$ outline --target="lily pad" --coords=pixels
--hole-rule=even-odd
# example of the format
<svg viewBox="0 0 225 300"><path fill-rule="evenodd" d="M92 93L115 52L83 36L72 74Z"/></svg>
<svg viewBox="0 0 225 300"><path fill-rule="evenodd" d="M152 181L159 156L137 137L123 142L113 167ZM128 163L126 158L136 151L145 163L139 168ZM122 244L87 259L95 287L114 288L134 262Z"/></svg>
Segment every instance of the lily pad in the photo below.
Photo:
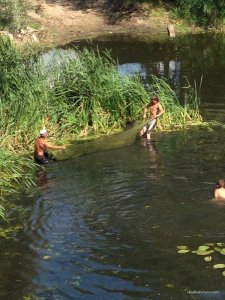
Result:
<svg viewBox="0 0 225 300"><path fill-rule="evenodd" d="M212 256L207 256L203 258L205 259L204 260L208 262L210 262L212 260Z"/></svg>
<svg viewBox="0 0 225 300"><path fill-rule="evenodd" d="M218 269L225 268L225 264L217 264L213 266L214 269Z"/></svg>
<svg viewBox="0 0 225 300"><path fill-rule="evenodd" d="M221 248L217 246L215 246L214 249L215 251L220 252L221 250Z"/></svg>
<svg viewBox="0 0 225 300"><path fill-rule="evenodd" d="M224 247L225 245L224 243L217 242L219 243L216 244L220 247Z"/></svg>
<svg viewBox="0 0 225 300"><path fill-rule="evenodd" d="M174 285L172 284L166 284L166 287L170 288L174 288Z"/></svg>
<svg viewBox="0 0 225 300"><path fill-rule="evenodd" d="M225 248L223 248L219 251L221 253L219 254L225 255Z"/></svg>
<svg viewBox="0 0 225 300"><path fill-rule="evenodd" d="M196 254L201 256L202 255L203 256L211 254L215 251L213 250L209 250L207 251L197 251Z"/></svg>
<svg viewBox="0 0 225 300"><path fill-rule="evenodd" d="M186 249L182 250L182 249L177 252L180 254L188 253L190 250L184 250Z"/></svg>
<svg viewBox="0 0 225 300"><path fill-rule="evenodd" d="M204 246L199 246L197 250L199 252L205 251L209 249L211 247L207 246L203 245Z"/></svg>
<svg viewBox="0 0 225 300"><path fill-rule="evenodd" d="M211 247L215 245L215 243L206 243L203 245L210 246L211 246Z"/></svg>
<svg viewBox="0 0 225 300"><path fill-rule="evenodd" d="M50 256L43 256L42 259L46 260L50 259Z"/></svg>
<svg viewBox="0 0 225 300"><path fill-rule="evenodd" d="M187 250L189 248L187 246L183 245L179 246L177 246L178 249L183 250Z"/></svg>

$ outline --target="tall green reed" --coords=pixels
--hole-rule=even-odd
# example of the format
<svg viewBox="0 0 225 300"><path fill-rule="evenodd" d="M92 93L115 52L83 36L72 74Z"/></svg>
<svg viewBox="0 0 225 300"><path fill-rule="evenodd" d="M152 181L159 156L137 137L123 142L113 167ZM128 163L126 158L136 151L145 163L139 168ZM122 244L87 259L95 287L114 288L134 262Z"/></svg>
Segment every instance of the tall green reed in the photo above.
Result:
<svg viewBox="0 0 225 300"><path fill-rule="evenodd" d="M52 68L51 76L53 79L53 91L56 101L64 101L70 105L73 105L80 128L88 126L91 116L92 130L104 132L105 133L113 128L121 128L126 122L132 118L137 117L140 112L140 108L143 103L144 99L148 97L147 93L142 84L140 78L123 78L119 76L115 66L115 63L106 52L103 56L93 51L85 49L80 51L76 48L76 57L64 53L62 58L59 64Z"/></svg>
<svg viewBox="0 0 225 300"><path fill-rule="evenodd" d="M181 104L176 93L169 84L166 79L162 78L157 78L156 76L152 76L151 92L159 96L161 102L164 108L165 112L159 120L159 124L158 128L162 130L171 130L182 129L186 128L191 125L197 125L201 123L202 119L201 115L199 111L199 102L200 100L198 94L197 86L192 87L187 79L188 84L185 88L184 95L184 105Z"/></svg>

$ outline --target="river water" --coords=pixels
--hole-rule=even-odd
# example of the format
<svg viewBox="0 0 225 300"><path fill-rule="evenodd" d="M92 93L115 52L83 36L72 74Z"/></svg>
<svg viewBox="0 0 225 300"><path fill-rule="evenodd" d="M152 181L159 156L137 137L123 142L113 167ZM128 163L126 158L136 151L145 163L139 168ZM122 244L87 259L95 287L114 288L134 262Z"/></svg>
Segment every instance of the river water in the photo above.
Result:
<svg viewBox="0 0 225 300"><path fill-rule="evenodd" d="M20 217L23 222L23 228L10 239L1 241L1 278L0 299L8 300L17 299L58 299L110 299L225 299L225 279L221 269L213 269L213 265L225 262L224 256L217 252L212 254L212 261L208 262L194 253L178 254L177 246L186 245L194 251L201 244L224 242L225 230L225 203L212 201L212 192L217 179L224 176L225 155L223 137L225 128L218 126L214 131L206 127L199 130L191 130L181 133L154 133L150 146L135 138L139 125L126 132L82 145L74 145L67 153L69 159L51 165L44 171L38 173L39 192L26 193L15 200L24 208ZM224 37L220 35L214 36L197 35L183 37L173 40L137 41L115 37L110 40L95 42L100 48L109 47L120 63L118 67L120 72L142 72L144 77L155 74L169 78L179 93L182 88L184 76L191 76L190 80L203 78L201 91L202 99L201 108L203 116L207 119L224 120L224 64L223 55Z"/></svg>
<svg viewBox="0 0 225 300"><path fill-rule="evenodd" d="M97 41L82 41L74 43L75 46L97 48L101 51L110 48L112 57L118 62L119 73L132 74L138 73L147 81L151 75L167 78L177 92L182 94L184 87L188 85L188 81L193 87L195 83L201 99L201 112L205 119L216 118L225 122L225 96L224 92L225 80L224 72L225 66L225 53L224 49L225 43L225 36L219 33L217 34L207 34L181 35L174 39L170 39L163 34L158 34L157 36L141 37L138 39L137 37L118 35L103 37Z"/></svg>

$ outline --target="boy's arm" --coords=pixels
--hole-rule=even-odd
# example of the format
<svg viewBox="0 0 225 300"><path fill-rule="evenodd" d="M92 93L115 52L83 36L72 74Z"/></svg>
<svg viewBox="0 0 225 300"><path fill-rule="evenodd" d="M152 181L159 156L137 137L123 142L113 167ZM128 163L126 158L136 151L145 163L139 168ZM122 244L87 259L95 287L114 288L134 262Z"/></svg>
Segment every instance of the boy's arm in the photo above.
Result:
<svg viewBox="0 0 225 300"><path fill-rule="evenodd" d="M164 110L161 104L159 102L158 106L159 112L156 116L157 117L161 116L164 112Z"/></svg>
<svg viewBox="0 0 225 300"><path fill-rule="evenodd" d="M56 150L61 149L65 149L65 146L58 146L52 145L46 142L45 145L48 149Z"/></svg>

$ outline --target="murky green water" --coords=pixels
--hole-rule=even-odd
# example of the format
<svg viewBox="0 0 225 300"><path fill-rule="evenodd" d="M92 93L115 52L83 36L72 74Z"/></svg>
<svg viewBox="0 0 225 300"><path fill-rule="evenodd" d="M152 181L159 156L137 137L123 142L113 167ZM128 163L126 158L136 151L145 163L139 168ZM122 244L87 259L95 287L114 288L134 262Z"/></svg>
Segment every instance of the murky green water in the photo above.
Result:
<svg viewBox="0 0 225 300"><path fill-rule="evenodd" d="M224 176L224 167L225 155L223 138L224 132L223 127L211 132L205 128L198 132L153 134L152 144L146 145L135 138L137 127L127 132L111 138L74 146L66 152L69 159L49 166L45 172L39 172L38 178L40 189L38 196L34 193L23 195L17 201L26 210L20 217L25 226L10 240L1 240L1 251L0 274L1 278L0 299L30 299L54 299L103 299L225 299L225 278L222 274L222 270L213 270L213 264L225 262L224 256L214 252L212 262L205 262L203 257L190 253L181 255L177 253L177 245L187 245L193 249L207 242L224 242L225 230L225 203L212 202L212 192L217 179ZM194 46L200 43L202 52L207 47L215 60L220 57L218 51L223 45L215 42L215 53L208 37L195 36L191 44L188 37L178 44L169 40L161 45L132 42L132 52L135 59L130 59L131 64L139 62L150 69L165 57L168 62L176 57L180 64L180 81L187 71L200 75L205 71L204 78L210 78L209 69L216 74L211 83L203 84L201 93L208 96L203 99L202 108L208 118L223 118L223 76L223 61L211 65L208 58L194 52ZM115 47L114 54L120 56L121 66L129 63L129 53L122 42L116 41L110 44ZM148 48L149 61L139 53L145 54ZM210 93L219 96L212 99L208 93L211 86ZM220 82L215 81L220 72ZM85 155L76 157L83 151ZM161 51L156 52L160 45ZM190 56L189 61L185 53ZM210 104L214 109L209 109Z"/></svg>

